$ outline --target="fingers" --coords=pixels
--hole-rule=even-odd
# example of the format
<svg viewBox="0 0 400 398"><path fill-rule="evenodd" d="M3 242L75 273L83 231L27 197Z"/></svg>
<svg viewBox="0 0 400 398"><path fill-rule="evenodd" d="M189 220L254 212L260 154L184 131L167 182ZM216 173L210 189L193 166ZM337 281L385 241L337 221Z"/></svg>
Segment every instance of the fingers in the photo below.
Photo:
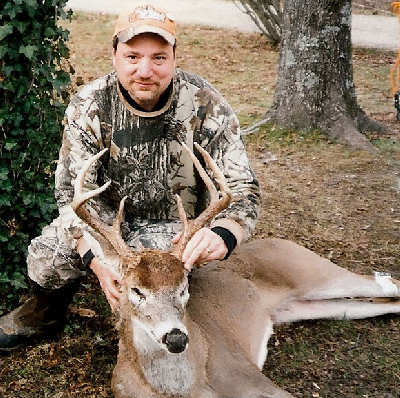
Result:
<svg viewBox="0 0 400 398"><path fill-rule="evenodd" d="M186 269L190 271L194 264L199 264L215 260L223 259L227 252L227 248L222 238L208 228L202 228L193 236L186 246L182 256L182 260Z"/></svg>
<svg viewBox="0 0 400 398"><path fill-rule="evenodd" d="M109 292L103 289L103 291L109 303L112 310L112 312L114 312L118 309L119 305L119 298L117 298L109 293Z"/></svg>
<svg viewBox="0 0 400 398"><path fill-rule="evenodd" d="M104 293L113 311L113 312L117 309L119 305L119 301L121 293L119 289L119 285L118 281L112 278L105 278L103 284L101 284Z"/></svg>
<svg viewBox="0 0 400 398"><path fill-rule="evenodd" d="M103 280L103 282L102 287L104 291L108 292L109 295L114 298L119 299L120 293L120 292L117 285L118 281L112 277L111 276L109 277L105 277Z"/></svg>
<svg viewBox="0 0 400 398"><path fill-rule="evenodd" d="M99 280L102 289L113 311L117 309L119 304L119 300L121 293L119 287L122 282L121 276L117 272L110 268L103 265L97 258L93 259L90 267L96 275Z"/></svg>
<svg viewBox="0 0 400 398"><path fill-rule="evenodd" d="M192 237L186 246L183 254L182 259L184 263L187 270L190 271L195 263L200 263L201 260L205 258L209 255L208 249L209 243L205 236L204 238L204 233L201 229Z"/></svg>

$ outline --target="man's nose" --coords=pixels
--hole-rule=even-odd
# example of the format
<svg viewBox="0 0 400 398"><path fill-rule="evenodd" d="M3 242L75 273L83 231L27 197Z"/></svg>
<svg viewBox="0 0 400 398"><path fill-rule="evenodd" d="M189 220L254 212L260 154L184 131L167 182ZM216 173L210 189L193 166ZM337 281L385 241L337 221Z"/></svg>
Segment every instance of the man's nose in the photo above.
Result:
<svg viewBox="0 0 400 398"><path fill-rule="evenodd" d="M146 79L151 77L153 72L151 60L146 58L142 58L138 64L137 73L140 77Z"/></svg>

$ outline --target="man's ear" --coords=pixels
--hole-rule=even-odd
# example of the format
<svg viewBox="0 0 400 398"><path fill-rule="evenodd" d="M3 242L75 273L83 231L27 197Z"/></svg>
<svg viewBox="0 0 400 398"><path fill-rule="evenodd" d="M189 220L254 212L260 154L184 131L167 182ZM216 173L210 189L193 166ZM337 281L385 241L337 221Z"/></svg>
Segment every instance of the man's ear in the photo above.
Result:
<svg viewBox="0 0 400 398"><path fill-rule="evenodd" d="M173 57L174 55L174 69L176 69L177 65L177 60L175 52L174 51Z"/></svg>
<svg viewBox="0 0 400 398"><path fill-rule="evenodd" d="M112 49L112 63L114 70L115 68L115 61L116 49Z"/></svg>

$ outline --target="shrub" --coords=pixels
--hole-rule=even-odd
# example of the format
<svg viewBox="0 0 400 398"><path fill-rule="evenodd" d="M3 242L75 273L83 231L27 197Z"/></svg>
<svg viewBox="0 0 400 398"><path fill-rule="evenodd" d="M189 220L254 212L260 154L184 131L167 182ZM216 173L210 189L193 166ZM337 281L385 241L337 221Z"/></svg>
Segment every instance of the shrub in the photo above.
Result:
<svg viewBox="0 0 400 398"><path fill-rule="evenodd" d="M58 24L61 19L70 19L72 12L66 13L63 8L68 0L5 0L0 7L0 254L0 313L8 306L15 303L17 296L26 286L24 275L26 271L26 250L31 239L39 234L42 227L54 217L56 208L53 191L53 174L58 151L61 140L61 123L65 109L63 96L66 101L65 87L69 84L69 73L64 70L63 65L72 71L67 62L68 54L67 42L69 33Z"/></svg>

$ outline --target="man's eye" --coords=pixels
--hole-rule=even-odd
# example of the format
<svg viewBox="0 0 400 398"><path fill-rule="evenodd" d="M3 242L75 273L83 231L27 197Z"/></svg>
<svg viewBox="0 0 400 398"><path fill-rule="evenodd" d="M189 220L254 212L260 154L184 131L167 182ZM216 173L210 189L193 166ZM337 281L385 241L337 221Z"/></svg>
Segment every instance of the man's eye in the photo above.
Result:
<svg viewBox="0 0 400 398"><path fill-rule="evenodd" d="M161 63L165 62L166 58L165 56L157 56L153 59L155 59L155 63L157 64L161 64Z"/></svg>

